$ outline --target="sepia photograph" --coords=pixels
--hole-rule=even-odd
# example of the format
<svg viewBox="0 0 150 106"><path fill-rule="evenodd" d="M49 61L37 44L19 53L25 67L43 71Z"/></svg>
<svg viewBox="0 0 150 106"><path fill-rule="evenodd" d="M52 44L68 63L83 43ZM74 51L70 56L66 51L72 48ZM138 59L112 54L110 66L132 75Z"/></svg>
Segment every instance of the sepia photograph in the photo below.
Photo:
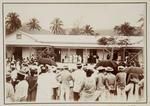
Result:
<svg viewBox="0 0 150 106"><path fill-rule="evenodd" d="M147 6L146 2L138 2L140 3L128 2L124 3L120 2L109 2L101 3L103 2L85 3L87 2L79 3L29 3L3 3L3 25L4 35L3 33L4 41L4 62L3 60L4 68L4 104L19 104L24 103L31 104L69 103L125 103L146 103L147 101L146 75L147 71L147 63L146 59L147 47L146 49L147 29L146 25L147 23Z"/></svg>

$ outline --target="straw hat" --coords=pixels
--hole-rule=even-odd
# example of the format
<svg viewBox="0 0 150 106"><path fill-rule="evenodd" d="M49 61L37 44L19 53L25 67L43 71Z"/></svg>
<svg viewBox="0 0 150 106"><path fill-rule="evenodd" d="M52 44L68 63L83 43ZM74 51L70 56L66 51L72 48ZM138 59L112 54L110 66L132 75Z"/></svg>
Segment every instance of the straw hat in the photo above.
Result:
<svg viewBox="0 0 150 106"><path fill-rule="evenodd" d="M105 67L101 66L100 66L96 69L99 71L105 71Z"/></svg>
<svg viewBox="0 0 150 106"><path fill-rule="evenodd" d="M64 64L63 69L69 69L69 68L66 64L65 66Z"/></svg>
<svg viewBox="0 0 150 106"><path fill-rule="evenodd" d="M24 75L25 77L26 73L24 70L20 70L18 73L18 74L23 75Z"/></svg>
<svg viewBox="0 0 150 106"><path fill-rule="evenodd" d="M82 65L83 64L79 63L78 62L77 67L82 66Z"/></svg>
<svg viewBox="0 0 150 106"><path fill-rule="evenodd" d="M124 71L125 67L123 66L118 66L118 71Z"/></svg>
<svg viewBox="0 0 150 106"><path fill-rule="evenodd" d="M113 72L115 70L111 67L107 67L106 70L108 72Z"/></svg>

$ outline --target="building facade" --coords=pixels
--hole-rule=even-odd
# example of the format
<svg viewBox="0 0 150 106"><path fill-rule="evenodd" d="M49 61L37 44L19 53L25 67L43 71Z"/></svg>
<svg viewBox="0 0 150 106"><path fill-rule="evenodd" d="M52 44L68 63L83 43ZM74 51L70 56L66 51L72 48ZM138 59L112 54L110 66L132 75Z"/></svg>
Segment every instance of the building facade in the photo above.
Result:
<svg viewBox="0 0 150 106"><path fill-rule="evenodd" d="M132 36L133 37L128 37L129 41L133 44L127 45L116 45L118 44L112 45L101 45L98 43L98 39L103 36L96 36L98 37L93 36L81 35L34 35L30 34L20 31L16 31L16 32L12 34L5 37L5 41L6 51L5 49L6 54L6 58L12 58L12 57L16 59L21 58L27 58L36 57L39 48L44 48L50 46L52 46L56 49L54 49L56 56L55 60L58 62L70 63L74 63L81 62L81 63L94 62L94 63L99 60L106 60L111 58L113 60L124 60L126 56L130 56L133 55L133 58L137 58L140 63L143 63L143 48L144 46L143 41L144 37L142 36L138 37ZM118 36L115 38L120 39L127 39L124 37L120 37Z"/></svg>

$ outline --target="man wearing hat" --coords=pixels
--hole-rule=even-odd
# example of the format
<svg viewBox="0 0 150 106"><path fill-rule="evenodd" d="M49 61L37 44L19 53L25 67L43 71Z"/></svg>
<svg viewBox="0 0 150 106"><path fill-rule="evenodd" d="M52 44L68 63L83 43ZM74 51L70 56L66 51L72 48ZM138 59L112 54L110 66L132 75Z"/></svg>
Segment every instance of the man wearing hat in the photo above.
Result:
<svg viewBox="0 0 150 106"><path fill-rule="evenodd" d="M56 100L58 99L58 94L59 82L57 80L57 75L56 70L57 72L57 67L55 66L51 66L50 70L50 74L52 82L53 82L52 86L53 92L53 99Z"/></svg>
<svg viewBox="0 0 150 106"><path fill-rule="evenodd" d="M65 65L63 68L63 71L61 72L60 73L57 77L61 76L59 77L61 78L61 82L60 95L60 100L64 100L69 101L70 100L69 96L70 98L70 82L72 79L71 72L70 74L68 66Z"/></svg>
<svg viewBox="0 0 150 106"><path fill-rule="evenodd" d="M28 86L29 86L27 81L25 80L26 72L25 72L22 70L20 70L17 74L17 78L19 82L15 87L16 90L15 95L15 101L19 102L23 102L26 101L28 93Z"/></svg>
<svg viewBox="0 0 150 106"><path fill-rule="evenodd" d="M104 74L105 70L105 67L101 66L97 68L98 73L97 76L97 90L100 91L101 94L99 98L99 101L104 101L105 99L105 82L106 78Z"/></svg>
<svg viewBox="0 0 150 106"><path fill-rule="evenodd" d="M81 64L77 64L77 70L72 73L72 75L74 83L73 92L74 100L77 101L78 101L80 97L80 93L82 86L82 85L84 81L86 76L85 72L81 69L82 67L82 65Z"/></svg>
<svg viewBox="0 0 150 106"><path fill-rule="evenodd" d="M53 90L52 92L53 88L52 90L52 85L53 83L51 77L49 72L48 74L48 66L47 68L44 64L42 67L41 65L41 71L39 77L38 75L37 85L38 83L37 87L37 91L36 102L42 102L40 103L44 102L48 102L52 100Z"/></svg>
<svg viewBox="0 0 150 106"><path fill-rule="evenodd" d="M105 81L106 85L106 90L107 88L106 97L107 95L108 100L112 101L114 99L116 88L116 76L113 74L111 73L115 70L111 67L107 67L106 69L107 73L106 78L106 83Z"/></svg>
<svg viewBox="0 0 150 106"><path fill-rule="evenodd" d="M14 88L15 88L17 76L17 74L19 70L16 69L15 62L12 61L10 65L11 73L12 83Z"/></svg>
<svg viewBox="0 0 150 106"><path fill-rule="evenodd" d="M118 66L118 72L116 76L116 80L117 92L118 100L120 100L125 101L125 97L126 97L125 93L126 79L127 74L126 73L124 70L126 68L123 66Z"/></svg>
<svg viewBox="0 0 150 106"><path fill-rule="evenodd" d="M14 100L14 91L13 87L11 83L11 75L8 71L6 74L6 86L5 84L6 88L5 94L6 102L6 103L11 102L15 101Z"/></svg>

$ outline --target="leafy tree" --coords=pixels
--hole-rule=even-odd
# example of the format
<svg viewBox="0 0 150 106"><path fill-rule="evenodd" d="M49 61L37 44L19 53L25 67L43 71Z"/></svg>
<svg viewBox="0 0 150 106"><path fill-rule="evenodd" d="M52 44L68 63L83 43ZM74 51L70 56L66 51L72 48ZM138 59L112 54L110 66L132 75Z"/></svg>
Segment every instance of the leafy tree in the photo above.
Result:
<svg viewBox="0 0 150 106"><path fill-rule="evenodd" d="M126 47L129 43L129 39L124 39L122 40L118 40L120 41L116 44L122 45L126 45Z"/></svg>
<svg viewBox="0 0 150 106"><path fill-rule="evenodd" d="M85 27L83 29L83 34L90 35L94 35L94 32L93 27L92 27L89 25L85 25Z"/></svg>
<svg viewBox="0 0 150 106"><path fill-rule="evenodd" d="M57 35L58 34L64 34L65 32L63 28L62 29L63 23L60 19L61 18L55 18L51 23L51 24L50 28L52 33Z"/></svg>
<svg viewBox="0 0 150 106"><path fill-rule="evenodd" d="M36 18L32 18L29 23L27 23L28 28L29 26L29 30L34 30L34 29L38 30L42 29L41 28L39 24L39 22Z"/></svg>
<svg viewBox="0 0 150 106"><path fill-rule="evenodd" d="M127 22L124 22L126 23L119 25L121 26L115 26L114 29L115 32L120 35L126 36L130 36L134 35L134 33L136 30L136 28L132 26L129 26L131 25Z"/></svg>
<svg viewBox="0 0 150 106"><path fill-rule="evenodd" d="M9 34L13 33L14 32L22 26L21 24L21 20L19 19L19 15L15 12L11 12L7 14L5 23L6 29L6 35Z"/></svg>
<svg viewBox="0 0 150 106"><path fill-rule="evenodd" d="M111 37L107 38L105 37L101 37L103 38L98 39L98 43L101 45L112 45L116 43L115 38Z"/></svg>

